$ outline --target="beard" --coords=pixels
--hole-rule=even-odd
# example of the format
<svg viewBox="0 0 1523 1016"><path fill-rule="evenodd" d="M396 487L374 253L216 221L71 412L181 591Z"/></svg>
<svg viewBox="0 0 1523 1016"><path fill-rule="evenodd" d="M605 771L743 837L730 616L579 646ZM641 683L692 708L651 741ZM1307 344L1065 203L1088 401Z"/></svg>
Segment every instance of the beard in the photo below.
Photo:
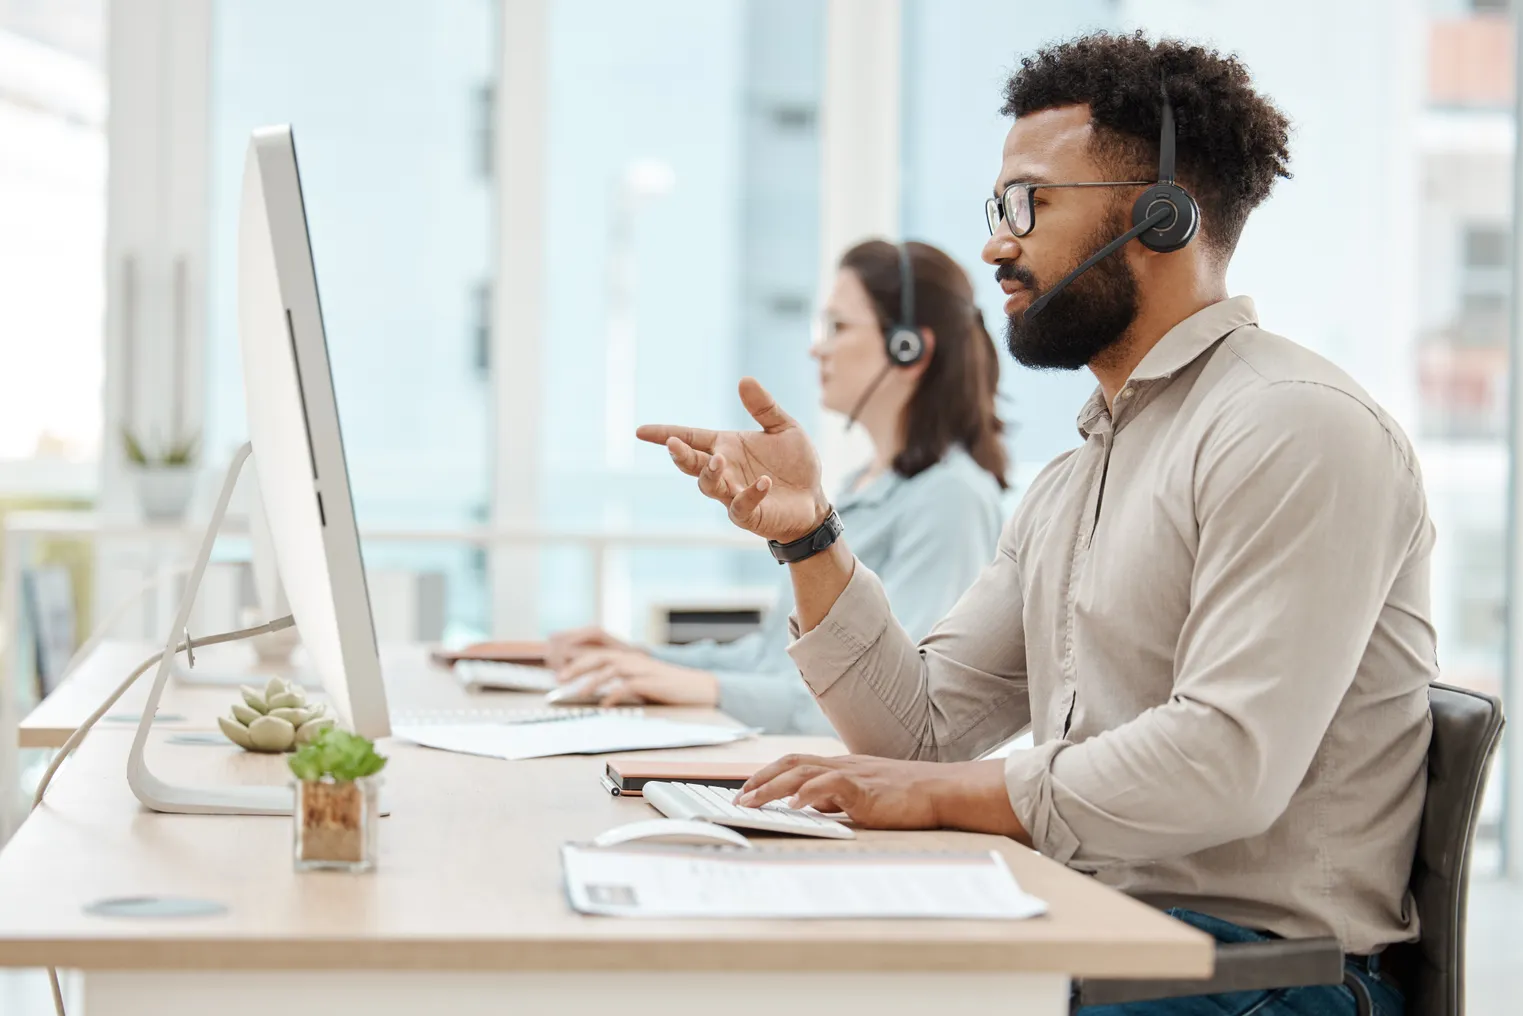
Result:
<svg viewBox="0 0 1523 1016"><path fill-rule="evenodd" d="M1027 317L1025 310L1007 319L1006 341L1010 354L1024 366L1040 369L1075 370L1087 366L1117 344L1135 317L1138 309L1137 282L1120 250L1095 265L1052 299L1037 316ZM1078 257L1063 275L1130 227L1119 214L1083 242ZM1033 303L1051 287L1039 287L1034 273L1024 266L1006 263L997 268L996 279L1017 281L1033 292Z"/></svg>

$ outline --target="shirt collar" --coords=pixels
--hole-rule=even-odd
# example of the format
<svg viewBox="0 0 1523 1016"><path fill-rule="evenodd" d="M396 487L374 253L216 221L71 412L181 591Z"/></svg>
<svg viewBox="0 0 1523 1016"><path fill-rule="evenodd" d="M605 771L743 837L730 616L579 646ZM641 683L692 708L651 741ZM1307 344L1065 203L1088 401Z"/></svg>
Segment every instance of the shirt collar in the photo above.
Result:
<svg viewBox="0 0 1523 1016"><path fill-rule="evenodd" d="M1127 385L1155 381L1172 376L1192 363L1221 338L1240 327L1258 323L1256 309L1250 297L1234 297L1209 305L1175 325L1153 346L1134 370ZM1080 410L1077 421L1078 430L1083 439L1110 426L1111 414L1102 389L1098 386Z"/></svg>
<svg viewBox="0 0 1523 1016"><path fill-rule="evenodd" d="M1239 327L1258 323L1256 309L1250 297L1230 298L1208 306L1175 325L1151 348L1131 374L1131 380L1145 381L1169 376L1185 368L1222 337Z"/></svg>

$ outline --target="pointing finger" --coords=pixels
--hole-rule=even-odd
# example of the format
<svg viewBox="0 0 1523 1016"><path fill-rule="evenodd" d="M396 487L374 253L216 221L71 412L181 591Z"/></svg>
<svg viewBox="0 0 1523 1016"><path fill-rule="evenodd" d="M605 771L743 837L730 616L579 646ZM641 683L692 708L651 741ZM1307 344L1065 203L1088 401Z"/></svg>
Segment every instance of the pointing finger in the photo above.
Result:
<svg viewBox="0 0 1523 1016"><path fill-rule="evenodd" d="M688 446L703 451L711 451L717 435L716 431L672 425L651 425L641 425L636 431L636 436L639 440L656 444L666 444L670 438L676 437Z"/></svg>

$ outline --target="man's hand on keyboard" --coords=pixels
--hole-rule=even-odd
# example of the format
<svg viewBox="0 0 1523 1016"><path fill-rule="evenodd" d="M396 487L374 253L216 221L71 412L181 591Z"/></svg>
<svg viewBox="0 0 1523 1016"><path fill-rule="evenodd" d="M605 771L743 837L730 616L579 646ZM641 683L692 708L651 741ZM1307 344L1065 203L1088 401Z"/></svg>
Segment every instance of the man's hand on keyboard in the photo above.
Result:
<svg viewBox="0 0 1523 1016"><path fill-rule="evenodd" d="M663 662L637 650L594 650L585 652L570 663L558 676L564 682L584 682L591 685L587 690L596 694L599 706L654 704L698 706L716 706L719 698L718 683L713 673Z"/></svg>
<svg viewBox="0 0 1523 1016"><path fill-rule="evenodd" d="M824 757L789 754L759 771L747 781L735 803L749 808L788 798L794 807L812 807L822 812L845 812L854 823L866 828L899 829L951 828L1005 835L1029 845L1031 839L1012 810L1005 785L1002 760L943 763L896 760L869 756Z"/></svg>

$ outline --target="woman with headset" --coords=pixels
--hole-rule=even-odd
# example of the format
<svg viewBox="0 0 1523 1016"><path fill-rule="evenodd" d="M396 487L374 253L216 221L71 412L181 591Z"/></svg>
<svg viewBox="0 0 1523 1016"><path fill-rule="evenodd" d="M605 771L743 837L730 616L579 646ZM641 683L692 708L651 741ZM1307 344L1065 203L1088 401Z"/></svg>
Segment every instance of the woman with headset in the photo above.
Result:
<svg viewBox="0 0 1523 1016"><path fill-rule="evenodd" d="M851 248L843 257L823 315L823 330L810 355L818 361L823 405L863 425L874 447L871 462L850 478L834 502L860 560L882 578L896 617L916 639L945 614L994 553L1001 523L1000 503L1007 465L995 403L999 369L996 352L973 300L970 279L948 255L928 244L869 241ZM649 703L716 706L739 721L772 733L831 733L831 729L788 656L791 584L782 576L778 603L759 629L733 642L639 647L624 642L595 627L552 635L548 660L561 680L582 683L581 697L607 705Z"/></svg>

